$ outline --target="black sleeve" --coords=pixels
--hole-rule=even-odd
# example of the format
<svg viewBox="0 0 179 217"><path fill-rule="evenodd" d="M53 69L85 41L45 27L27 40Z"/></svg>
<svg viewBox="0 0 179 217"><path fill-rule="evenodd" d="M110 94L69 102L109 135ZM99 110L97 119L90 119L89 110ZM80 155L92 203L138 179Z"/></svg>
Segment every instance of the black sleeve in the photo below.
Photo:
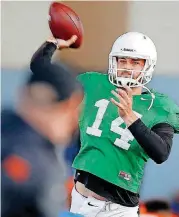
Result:
<svg viewBox="0 0 179 217"><path fill-rule="evenodd" d="M40 47L34 54L31 60L30 67L30 68L33 73L33 74L30 81L36 80L42 78L52 82L57 91L58 91L60 100L62 100L66 99L70 97L72 93L77 92L79 92L82 96L83 94L83 89L81 83L76 80L75 75L71 69L70 69L60 62L56 63L51 63L51 60L53 55L56 50L56 46L54 43L48 42L44 42Z"/></svg>
<svg viewBox="0 0 179 217"><path fill-rule="evenodd" d="M44 71L42 70L51 66L51 59L53 55L56 50L56 45L52 43L48 42L46 42L41 45L41 46L34 54L31 60L30 67L30 68L32 72L38 74L36 73L41 73Z"/></svg>
<svg viewBox="0 0 179 217"><path fill-rule="evenodd" d="M169 156L172 145L174 133L174 129L169 124L165 123L161 123L156 125L151 129L150 129L139 119L138 119L128 128L140 145L145 151L151 159L155 161L158 164L160 164L167 160L168 156Z"/></svg>

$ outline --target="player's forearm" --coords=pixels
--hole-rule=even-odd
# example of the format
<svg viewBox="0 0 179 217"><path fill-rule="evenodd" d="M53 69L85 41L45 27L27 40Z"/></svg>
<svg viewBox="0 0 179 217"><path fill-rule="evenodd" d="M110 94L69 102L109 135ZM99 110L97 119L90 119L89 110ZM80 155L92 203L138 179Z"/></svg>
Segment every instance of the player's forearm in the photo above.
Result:
<svg viewBox="0 0 179 217"><path fill-rule="evenodd" d="M128 129L129 129L140 145L145 151L152 160L159 164L165 161L168 157L170 153L174 131L172 127L170 125L166 124L161 125L163 124L157 125L160 126L152 129L152 130L147 127L140 119L136 120L132 125L130 125Z"/></svg>
<svg viewBox="0 0 179 217"><path fill-rule="evenodd" d="M139 117L137 117L135 113L133 112L130 113L130 114L124 117L123 118L123 119L125 123L128 127L134 123L137 119L139 119Z"/></svg>
<svg viewBox="0 0 179 217"><path fill-rule="evenodd" d="M44 42L40 47L34 54L31 60L30 67L31 71L34 73L43 73L43 69L48 66L51 65L51 59L56 49L56 45L54 43Z"/></svg>

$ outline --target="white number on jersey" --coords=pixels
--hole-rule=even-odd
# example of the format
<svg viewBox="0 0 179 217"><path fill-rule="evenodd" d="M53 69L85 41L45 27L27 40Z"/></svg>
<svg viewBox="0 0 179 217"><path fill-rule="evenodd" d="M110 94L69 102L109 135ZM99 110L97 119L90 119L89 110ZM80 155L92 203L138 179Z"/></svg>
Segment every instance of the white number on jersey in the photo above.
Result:
<svg viewBox="0 0 179 217"><path fill-rule="evenodd" d="M130 131L126 128L125 129L120 126L124 123L123 118L119 117L117 118L111 122L111 126L110 130L115 133L121 136L120 139L118 137L114 142L114 144L119 147L123 149L128 150L130 146L130 145L129 141L133 141L134 138ZM99 129L105 113L107 109L108 105L110 101L109 101L105 99L101 99L95 103L95 106L99 108L94 122L92 126L91 127L87 127L86 133L94 136L100 137L102 133L102 130ZM142 115L134 111L136 115L140 118L142 117Z"/></svg>
<svg viewBox="0 0 179 217"><path fill-rule="evenodd" d="M108 100L103 99L98 101L95 104L95 106L99 108L97 113L96 118L92 126L91 127L87 127L87 129L86 133L91 134L89 135L93 135L99 137L100 137L102 133L102 130L99 129L99 127L101 123L106 110L108 106L109 102Z"/></svg>

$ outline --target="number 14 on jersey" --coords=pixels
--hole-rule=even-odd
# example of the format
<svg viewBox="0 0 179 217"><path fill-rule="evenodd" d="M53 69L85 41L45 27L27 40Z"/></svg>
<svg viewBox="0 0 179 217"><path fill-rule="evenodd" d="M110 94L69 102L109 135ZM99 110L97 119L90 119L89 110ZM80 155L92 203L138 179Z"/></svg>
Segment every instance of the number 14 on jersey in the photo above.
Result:
<svg viewBox="0 0 179 217"><path fill-rule="evenodd" d="M119 137L121 138L116 138L116 139L113 144L123 149L128 150L130 146L130 144L129 142L134 140L134 138L130 131L126 128L125 129L120 126L124 123L124 122L122 118L121 117L117 117L116 119L111 122L111 124L110 131L111 131L121 136ZM104 115L110 102L111 101L109 101L105 99L101 99L95 103L95 106L99 108L97 112L96 117L91 127L87 127L86 133L93 136L100 137L102 133L102 131L103 130L99 129L101 124L103 120ZM140 118L142 117L142 115L134 111L136 115Z"/></svg>

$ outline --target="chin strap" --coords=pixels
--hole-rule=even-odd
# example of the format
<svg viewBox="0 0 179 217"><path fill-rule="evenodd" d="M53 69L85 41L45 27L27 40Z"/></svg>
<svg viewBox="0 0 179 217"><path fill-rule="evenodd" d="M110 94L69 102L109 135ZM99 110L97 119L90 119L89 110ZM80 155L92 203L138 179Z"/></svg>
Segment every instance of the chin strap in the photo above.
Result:
<svg viewBox="0 0 179 217"><path fill-rule="evenodd" d="M129 87L133 86L132 85L132 80L134 81L134 83L139 84L140 84L137 79L137 81L136 81L133 79L132 78L133 74L133 72L132 72L130 80L130 83L128 79L129 78L123 78L122 82L123 80L122 85L124 86L128 84L126 83L129 83ZM147 90L151 95L151 103L148 109L149 110L150 110L153 104L155 97L155 96L150 90L150 89L145 86L142 87ZM145 98L141 97L141 100L149 100L147 99L143 99Z"/></svg>
<svg viewBox="0 0 179 217"><path fill-rule="evenodd" d="M151 95L151 103L148 109L149 110L150 110L154 102L155 96L150 90L150 89L143 85L144 86L140 85L142 84L137 81L139 80L136 80L132 79L133 71L131 77L132 78L123 78L121 79L120 77L121 87L122 87L127 85L128 83L128 86L132 88L134 87L133 84L136 84L135 88L136 87L142 86L145 90L146 89ZM113 82L110 82L113 84L119 87L118 85ZM141 97L141 100L149 100L147 99L143 99L145 98ZM118 84L118 82L120 81L117 79L116 79ZM143 80L143 77L142 78Z"/></svg>
<svg viewBox="0 0 179 217"><path fill-rule="evenodd" d="M152 100L151 98L151 103L148 109L149 110L150 110L153 104L155 97L155 96L150 90L150 89L144 86L142 87L147 90L151 95ZM141 97L141 100L149 100L147 99L143 99L145 98Z"/></svg>

